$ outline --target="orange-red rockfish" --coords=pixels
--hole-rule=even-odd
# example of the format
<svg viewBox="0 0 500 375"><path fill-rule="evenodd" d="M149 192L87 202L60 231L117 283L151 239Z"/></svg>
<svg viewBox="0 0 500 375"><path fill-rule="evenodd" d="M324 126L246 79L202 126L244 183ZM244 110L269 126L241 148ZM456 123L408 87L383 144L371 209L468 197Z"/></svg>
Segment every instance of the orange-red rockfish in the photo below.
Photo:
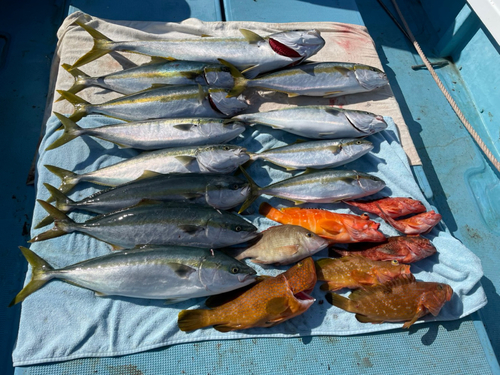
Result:
<svg viewBox="0 0 500 375"><path fill-rule="evenodd" d="M349 205L354 206L362 210L376 215L381 216L381 208L388 217L396 218L412 214L422 213L426 211L425 206L419 201L411 198L397 197L386 197L381 199L360 201L345 201L343 202Z"/></svg>

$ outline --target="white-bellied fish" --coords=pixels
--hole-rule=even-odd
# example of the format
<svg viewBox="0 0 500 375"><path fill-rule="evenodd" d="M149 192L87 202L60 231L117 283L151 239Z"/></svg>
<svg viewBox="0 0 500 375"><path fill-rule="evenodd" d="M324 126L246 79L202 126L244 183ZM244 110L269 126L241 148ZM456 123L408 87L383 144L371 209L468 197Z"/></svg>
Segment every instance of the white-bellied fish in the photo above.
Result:
<svg viewBox="0 0 500 375"><path fill-rule="evenodd" d="M170 202L142 201L137 205L95 217L83 223L78 223L70 219L67 215L45 201L37 200L55 221L53 228L34 237L30 242L37 242L61 236L69 233L78 232L86 234L112 245L115 250L154 245L175 245L208 248L217 248L234 245L250 240L257 236L256 227L238 215L206 206L185 204L181 202Z"/></svg>
<svg viewBox="0 0 500 375"><path fill-rule="evenodd" d="M90 259L61 268L56 269L32 251L24 247L19 247L32 268L32 276L30 281L13 300L9 306L19 303L53 279L58 279L95 292L97 296L120 296L151 299L165 299L171 302L177 302L187 299L219 294L248 285L255 281L256 273L252 268L216 250L172 246L170 247L155 247L122 251Z"/></svg>
<svg viewBox="0 0 500 375"><path fill-rule="evenodd" d="M147 151L129 159L88 173L78 174L55 166L45 165L47 169L63 180L59 189L64 193L68 193L78 182L85 181L106 186L116 186L130 182L144 176L144 172L148 171L162 174L177 173L231 173L240 165L249 160L249 156L244 148L233 145L222 144L214 145L173 148L153 151Z"/></svg>
<svg viewBox="0 0 500 375"><path fill-rule="evenodd" d="M151 119L193 117L209 117L224 118L231 117L244 110L249 106L243 97L233 98L227 98L228 89L204 87L200 85L192 86L167 86L149 89L141 92L124 96L100 104L92 104L67 91L57 90L62 97L74 105L76 111L69 117L72 121L77 121L90 114L100 114L109 117L132 121L141 121Z"/></svg>
<svg viewBox="0 0 500 375"><path fill-rule="evenodd" d="M388 79L384 72L374 67L355 63L325 62L303 64L263 75L253 79L246 79L234 66L223 60L219 60L229 67L234 78L234 86L229 95L234 96L238 95L247 87L286 93L291 97L301 95L310 96L331 97L371 91L388 83Z"/></svg>
<svg viewBox="0 0 500 375"><path fill-rule="evenodd" d="M387 128L387 124L382 116L363 111L351 110L346 110L329 106L300 106L264 112L261 112L237 115L233 119L242 121L251 125L259 124L268 126L286 131L290 133L314 139L332 139L362 137L376 133Z"/></svg>
<svg viewBox="0 0 500 375"><path fill-rule="evenodd" d="M61 211L67 213L76 210L83 210L103 214L134 205L145 199L160 201L180 201L188 203L209 205L217 209L227 210L244 202L250 194L250 183L237 177L225 174L182 174L156 175L151 172L152 177L140 179L117 187L104 190L98 192L78 201L73 201L56 188L48 184L44 184L55 200L55 206ZM38 223L37 228L44 227L52 222L50 216Z"/></svg>
<svg viewBox="0 0 500 375"><path fill-rule="evenodd" d="M68 91L75 94L84 89L91 86L103 88L124 94L131 94L151 88L156 85L193 85L212 86L231 89L235 84L228 67L221 64L211 64L203 62L183 61L172 61L164 60L161 62L155 62L120 71L97 77L92 77L74 67L73 70L69 64L62 64L62 67L66 70L74 77L75 81L73 85Z"/></svg>
<svg viewBox="0 0 500 375"><path fill-rule="evenodd" d="M287 169L287 170L304 169L310 168L319 169L331 168L346 164L359 158L373 149L373 144L369 141L362 139L339 139L337 140L322 140L298 143L286 146L270 149L257 154L250 155L252 160L262 159Z"/></svg>
<svg viewBox="0 0 500 375"><path fill-rule="evenodd" d="M251 258L252 263L286 265L297 262L318 252L327 247L329 241L324 239L305 228L294 225L281 225L272 227L260 233L263 234L256 243L240 252L234 258L241 260L247 258Z"/></svg>
<svg viewBox="0 0 500 375"><path fill-rule="evenodd" d="M94 45L92 49L73 64L72 69L88 63L112 51L123 51L137 53L150 56L162 57L171 59L217 63L220 57L234 65L251 79L261 73L297 64L317 53L324 46L325 41L317 30L301 30L276 33L263 37L249 30L240 29L243 38L227 37L194 37L179 39L167 39L120 41L113 41L90 26L79 21L74 22L85 29L94 39Z"/></svg>
<svg viewBox="0 0 500 375"><path fill-rule="evenodd" d="M331 203L341 201L347 199L353 199L370 195L382 190L385 186L385 182L381 179L375 176L353 170L332 170L328 169L316 171L307 171L304 173L272 184L265 187L258 187L247 173L242 169L243 172L251 184L251 194L247 201L242 205L239 212L243 212L260 195L268 195L293 201L296 205L304 203Z"/></svg>
<svg viewBox="0 0 500 375"><path fill-rule="evenodd" d="M246 129L244 123L216 118L191 118L163 119L120 123L90 128L79 127L74 121L54 111L55 116L60 120L64 128L64 132L59 138L46 148L46 150L55 149L80 136L85 135L96 137L116 144L124 148L132 148L144 150L154 150L166 148L224 143L234 139Z"/></svg>

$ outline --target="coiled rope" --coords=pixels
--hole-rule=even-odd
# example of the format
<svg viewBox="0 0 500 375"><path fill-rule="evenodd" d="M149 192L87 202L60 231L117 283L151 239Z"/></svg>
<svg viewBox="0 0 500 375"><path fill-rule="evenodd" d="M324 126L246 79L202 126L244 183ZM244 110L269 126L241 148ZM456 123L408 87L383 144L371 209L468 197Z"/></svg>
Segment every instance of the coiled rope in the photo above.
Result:
<svg viewBox="0 0 500 375"><path fill-rule="evenodd" d="M433 68L431 64L423 52L411 31L396 2L396 0L391 0L406 30L405 35L408 37L427 68L454 111L474 140L486 156L500 173L500 162L495 157L465 117L452 97L445 87Z"/></svg>

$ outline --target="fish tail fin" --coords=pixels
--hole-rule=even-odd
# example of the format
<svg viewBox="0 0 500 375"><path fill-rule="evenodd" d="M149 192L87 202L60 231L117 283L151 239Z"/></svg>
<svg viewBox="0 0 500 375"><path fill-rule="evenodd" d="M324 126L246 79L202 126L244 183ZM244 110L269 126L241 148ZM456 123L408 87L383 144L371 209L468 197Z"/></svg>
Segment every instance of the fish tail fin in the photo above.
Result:
<svg viewBox="0 0 500 375"><path fill-rule="evenodd" d="M351 308L351 302L349 299L339 295L335 293L327 293L325 297L328 302L333 305L346 311L353 312Z"/></svg>
<svg viewBox="0 0 500 375"><path fill-rule="evenodd" d="M47 183L44 183L44 185L51 194L51 195L55 200L55 207L62 212L66 213L72 211L72 207L75 203L72 199L68 198L65 194L58 189L51 185Z"/></svg>
<svg viewBox="0 0 500 375"><path fill-rule="evenodd" d="M68 91L58 90L57 91L63 99L65 99L73 105L75 109L74 113L68 118L75 122L80 120L80 119L88 114L88 108L91 104L78 96Z"/></svg>
<svg viewBox="0 0 500 375"><path fill-rule="evenodd" d="M9 306L10 307L22 301L31 294L42 287L46 283L52 278L49 271L53 271L53 267L44 260L37 255L32 251L25 247L20 246L19 248L32 268L32 276L30 281L16 296L10 303Z"/></svg>
<svg viewBox="0 0 500 375"><path fill-rule="evenodd" d="M67 91L71 93L75 94L79 92L89 86L90 86L89 80L94 79L82 71L76 68L72 69L71 65L65 63L61 65L66 71L72 75L75 80L73 84ZM64 100L64 97L60 96L56 101L57 102Z"/></svg>
<svg viewBox="0 0 500 375"><path fill-rule="evenodd" d="M40 200L36 200L48 213L54 221L55 225L53 228L34 237L28 242L32 243L54 238L64 235L64 234L73 232L73 227L76 223L64 213L53 206L47 202Z"/></svg>
<svg viewBox="0 0 500 375"><path fill-rule="evenodd" d="M80 21L74 22L81 27L89 33L94 40L94 45L92 49L80 58L71 66L70 70L77 68L93 61L107 54L113 50L113 46L114 42L110 39L92 27Z"/></svg>
<svg viewBox="0 0 500 375"><path fill-rule="evenodd" d="M280 223L284 221L285 216L281 211L276 209L266 202L264 202L260 205L259 209L259 213L267 218Z"/></svg>
<svg viewBox="0 0 500 375"><path fill-rule="evenodd" d="M261 188L256 184L248 173L240 166L240 169L243 174L249 182L250 186L250 192L249 196L245 202L242 205L238 212L239 213L243 212L245 210L259 197Z"/></svg>
<svg viewBox="0 0 500 375"><path fill-rule="evenodd" d="M181 331L191 331L212 325L210 318L210 311L203 309L197 309L193 310L182 310L178 315L178 326Z"/></svg>
<svg viewBox="0 0 500 375"><path fill-rule="evenodd" d="M51 150L61 146L74 139L81 135L83 133L83 129L76 124L75 122L59 113L55 112L54 111L54 115L60 120L62 125L63 125L64 129L63 133L60 138L59 138L46 148L45 151Z"/></svg>
<svg viewBox="0 0 500 375"><path fill-rule="evenodd" d="M224 65L229 68L231 76L233 77L234 83L233 88L229 92L227 96L228 98L237 96L243 92L247 86L249 80L245 78L241 72L232 64L227 61L222 59L218 59L220 63Z"/></svg>
<svg viewBox="0 0 500 375"><path fill-rule="evenodd" d="M66 194L80 181L79 175L75 173L65 169L50 165L44 165L47 169L61 179L61 185L59 189L62 193Z"/></svg>

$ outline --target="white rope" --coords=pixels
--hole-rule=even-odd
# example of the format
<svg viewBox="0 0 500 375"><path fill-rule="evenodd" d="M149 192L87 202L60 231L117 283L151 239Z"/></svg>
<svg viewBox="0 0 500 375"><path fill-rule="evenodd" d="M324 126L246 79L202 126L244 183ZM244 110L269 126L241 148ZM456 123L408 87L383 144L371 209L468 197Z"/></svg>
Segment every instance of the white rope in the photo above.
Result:
<svg viewBox="0 0 500 375"><path fill-rule="evenodd" d="M446 89L427 58L423 52L411 31L396 2L396 0L391 0L400 18L401 19L410 39L419 55L440 89L457 115L478 145L497 170L500 172L500 163L488 148L467 120L450 94Z"/></svg>

